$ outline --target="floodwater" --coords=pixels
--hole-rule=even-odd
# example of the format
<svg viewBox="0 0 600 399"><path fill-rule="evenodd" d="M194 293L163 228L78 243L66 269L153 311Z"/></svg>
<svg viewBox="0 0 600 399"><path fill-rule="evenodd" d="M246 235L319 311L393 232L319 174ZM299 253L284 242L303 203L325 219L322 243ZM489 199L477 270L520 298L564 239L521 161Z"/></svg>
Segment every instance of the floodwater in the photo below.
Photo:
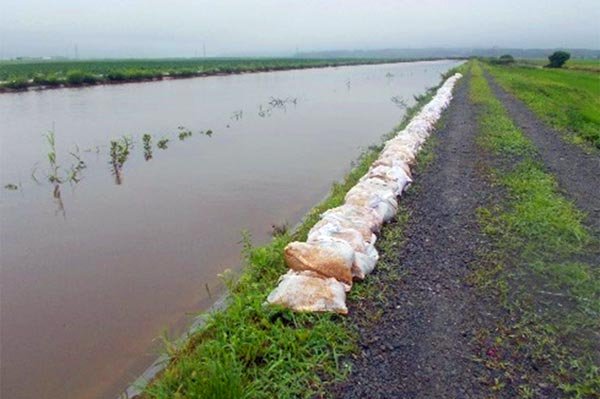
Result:
<svg viewBox="0 0 600 399"><path fill-rule="evenodd" d="M341 178L364 148L375 143L401 120L404 113L401 103L414 104L413 96L438 83L442 72L457 64L453 60L250 74L0 95L1 194L0 211L0 396L4 398L114 398L155 359L158 348L157 338L163 331L180 334L193 313L207 308L221 289L218 275L227 269L239 269L242 231L249 231L255 244L267 243L273 224L294 224L327 193L332 182ZM130 134L129 154L117 148L114 162L110 155L110 141ZM50 144L43 135L52 129L55 133L56 172L49 161ZM152 134L152 159L144 159L143 134ZM160 138L170 138L166 148L160 149L155 145ZM178 134L189 130L193 134L180 140ZM85 163L78 168L77 156ZM55 175L61 181L48 182Z"/></svg>

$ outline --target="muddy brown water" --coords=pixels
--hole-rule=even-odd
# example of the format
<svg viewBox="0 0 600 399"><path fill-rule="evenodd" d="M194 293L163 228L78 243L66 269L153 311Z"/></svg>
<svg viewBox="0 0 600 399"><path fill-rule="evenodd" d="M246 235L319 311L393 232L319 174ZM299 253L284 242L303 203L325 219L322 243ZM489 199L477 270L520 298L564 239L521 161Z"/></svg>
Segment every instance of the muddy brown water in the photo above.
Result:
<svg viewBox="0 0 600 399"><path fill-rule="evenodd" d="M272 224L295 223L327 193L332 182L341 178L364 148L375 143L402 118L404 111L390 99L397 95L413 105L413 96L440 82L440 74L458 63L451 60L278 72L0 95L1 196L0 211L0 397L6 398L114 398L157 357L157 337L166 330L175 335L181 333L194 313L207 308L221 291L218 273L240 267L241 231L249 231L255 244L267 243ZM57 162L64 170L75 162L69 152L77 152L86 165L80 182L60 184L60 200L48 180L48 145L42 134L55 130ZM123 184L117 185L109 164L109 140L130 134L135 144L121 171ZM145 162L141 140L143 133L153 134L153 158ZM183 142L177 138L178 125L194 132ZM271 98L289 99L286 104L269 110ZM168 149L156 149L157 139L169 137ZM3 188L8 184L18 185L17 191ZM198 133L211 128L212 137Z"/></svg>

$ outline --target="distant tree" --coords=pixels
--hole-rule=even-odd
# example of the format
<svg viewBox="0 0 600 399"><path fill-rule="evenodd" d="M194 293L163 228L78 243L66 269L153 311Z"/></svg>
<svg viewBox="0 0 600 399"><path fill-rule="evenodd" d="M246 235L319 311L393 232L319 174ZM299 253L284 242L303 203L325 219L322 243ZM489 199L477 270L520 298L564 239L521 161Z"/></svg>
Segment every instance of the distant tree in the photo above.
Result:
<svg viewBox="0 0 600 399"><path fill-rule="evenodd" d="M548 57L548 58L550 62L547 66L547 67L552 68L561 68L570 57L570 53L563 51L557 51Z"/></svg>
<svg viewBox="0 0 600 399"><path fill-rule="evenodd" d="M512 55L508 54L506 54L499 57L499 63L502 64L507 64L514 63L515 61Z"/></svg>

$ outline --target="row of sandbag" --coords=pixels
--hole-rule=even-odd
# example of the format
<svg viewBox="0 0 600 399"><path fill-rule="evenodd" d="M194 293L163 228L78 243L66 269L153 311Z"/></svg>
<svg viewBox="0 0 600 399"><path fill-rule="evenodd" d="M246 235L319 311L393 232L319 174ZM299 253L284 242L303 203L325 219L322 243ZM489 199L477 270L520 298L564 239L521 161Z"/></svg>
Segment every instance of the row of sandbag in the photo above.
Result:
<svg viewBox="0 0 600 399"><path fill-rule="evenodd" d="M280 278L279 284L268 296L267 303L281 305L297 311L328 311L347 314L346 293L350 290L354 280L361 280L373 270L379 257L374 245L379 231L383 224L395 216L398 206L398 198L412 180L410 168L415 162L416 154L432 131L435 124L451 100L453 86L462 75L457 73L445 81L431 101L423 107L407 126L392 139L387 141L379 157L371 166L369 170L346 195L344 205L326 211L310 231L306 242L293 242L287 245L284 251L285 261L290 270Z"/></svg>

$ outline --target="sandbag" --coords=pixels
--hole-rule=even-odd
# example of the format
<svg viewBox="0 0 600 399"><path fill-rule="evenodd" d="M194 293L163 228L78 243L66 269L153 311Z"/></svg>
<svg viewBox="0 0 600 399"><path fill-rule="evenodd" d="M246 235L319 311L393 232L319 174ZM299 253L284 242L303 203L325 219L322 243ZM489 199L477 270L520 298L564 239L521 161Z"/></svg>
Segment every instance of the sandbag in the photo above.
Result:
<svg viewBox="0 0 600 399"><path fill-rule="evenodd" d="M355 254L351 246L347 243L342 241L324 240L317 242L310 243L298 242L293 242L287 245L284 250L284 258L287 265L290 269L298 271L308 270L316 272L325 277L332 277L341 282L352 285L352 266L354 262Z"/></svg>
<svg viewBox="0 0 600 399"><path fill-rule="evenodd" d="M400 196L404 190L412 181L412 180L402 167L386 166L380 165L370 169L365 176L364 176L359 180L362 181L369 179L378 179L388 183L393 183L395 187L394 192L395 196Z"/></svg>
<svg viewBox="0 0 600 399"><path fill-rule="evenodd" d="M281 277L278 286L267 296L267 303L280 305L295 311L320 312L333 312L347 315L348 311L345 303L346 295L343 284L333 278L323 277L316 273L308 271L290 271Z"/></svg>
<svg viewBox="0 0 600 399"><path fill-rule="evenodd" d="M362 236L358 230L352 228L342 227L339 223L329 222L322 225L315 229L314 227L308 232L307 243L313 243L323 239L330 238L342 240L348 243L354 251L365 252L367 243L364 241Z"/></svg>
<svg viewBox="0 0 600 399"><path fill-rule="evenodd" d="M355 254L355 260L352 271L353 273L353 277L358 280L362 280L369 274L373 271L377 262L379 258L379 254L373 245L368 245L365 253L357 252Z"/></svg>
<svg viewBox="0 0 600 399"><path fill-rule="evenodd" d="M395 216L398 205L394 192L394 188L389 185L376 179L367 179L359 183L349 190L345 198L346 203L348 204L372 208L380 215L384 222L391 220Z"/></svg>
<svg viewBox="0 0 600 399"><path fill-rule="evenodd" d="M370 241L374 235L368 223L365 221L358 219L348 219L338 215L333 214L325 216L318 222L314 225L311 231L320 229L329 224L336 224L343 228L349 228L357 231L361 234L363 241Z"/></svg>
<svg viewBox="0 0 600 399"><path fill-rule="evenodd" d="M372 232L378 232L383 223L383 219L372 209L364 207L346 204L334 208L324 212L321 216L322 218L326 218L330 216L340 218L346 220L359 220L367 224Z"/></svg>
<svg viewBox="0 0 600 399"><path fill-rule="evenodd" d="M371 168L375 168L379 166L396 167L400 168L406 173L408 177L412 179L412 176L409 164L402 160L400 160L390 154L389 156L381 156L376 160L372 164Z"/></svg>
<svg viewBox="0 0 600 399"><path fill-rule="evenodd" d="M363 241L361 234L356 230L342 227L338 224L334 223L328 223L320 228L311 230L308 236L307 243L312 244L319 244L325 241L333 241L340 240L349 244L354 251L354 260L351 271L353 278L361 280L374 269L376 263L379 257L377 251L372 243Z"/></svg>

